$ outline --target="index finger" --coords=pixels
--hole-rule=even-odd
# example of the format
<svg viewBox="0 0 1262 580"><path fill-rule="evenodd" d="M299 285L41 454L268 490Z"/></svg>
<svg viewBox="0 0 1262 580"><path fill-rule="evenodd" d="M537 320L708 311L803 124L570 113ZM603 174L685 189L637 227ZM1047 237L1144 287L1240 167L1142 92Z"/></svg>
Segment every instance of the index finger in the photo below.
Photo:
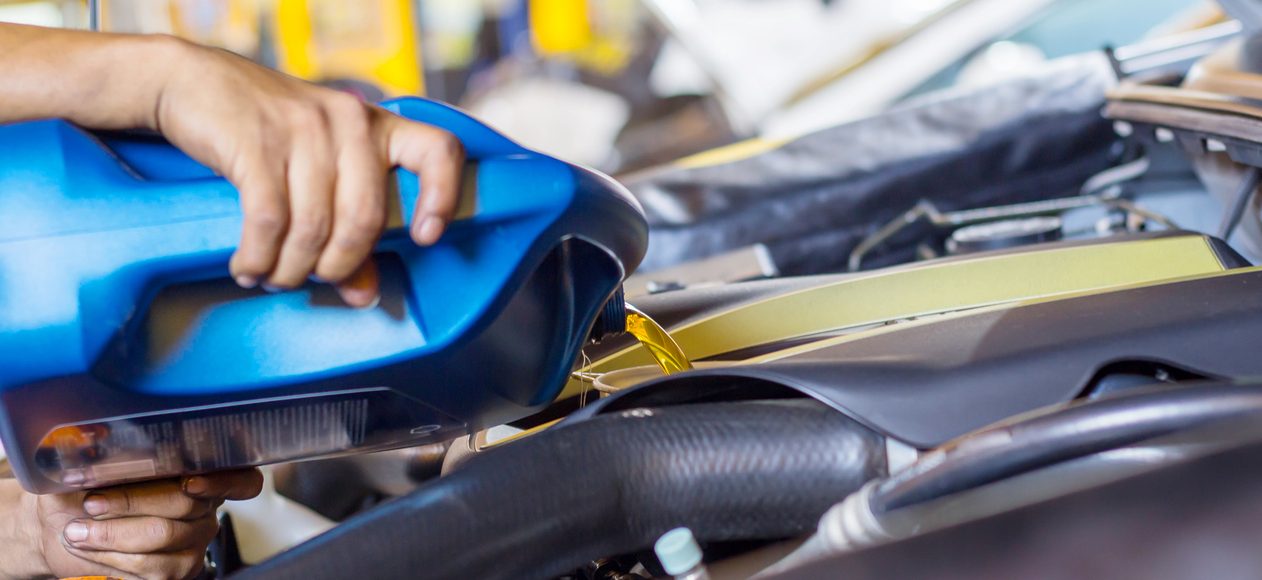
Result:
<svg viewBox="0 0 1262 580"><path fill-rule="evenodd" d="M182 492L179 482L175 480L165 480L102 489L91 492L86 495L83 502L84 511L94 519L105 520L123 517L148 516L182 520L195 519L203 517L214 512L215 508L212 502L188 496Z"/></svg>
<svg viewBox="0 0 1262 580"><path fill-rule="evenodd" d="M393 116L387 128L387 155L390 163L418 174L422 183L411 226L412 238L420 245L431 245L436 242L454 217L459 203L460 185L466 153L459 140L449 132L424 124Z"/></svg>
<svg viewBox="0 0 1262 580"><path fill-rule="evenodd" d="M184 493L191 497L199 499L222 500L247 500L256 496L262 491L263 479L262 473L257 469L249 469L194 476L185 478L183 482Z"/></svg>

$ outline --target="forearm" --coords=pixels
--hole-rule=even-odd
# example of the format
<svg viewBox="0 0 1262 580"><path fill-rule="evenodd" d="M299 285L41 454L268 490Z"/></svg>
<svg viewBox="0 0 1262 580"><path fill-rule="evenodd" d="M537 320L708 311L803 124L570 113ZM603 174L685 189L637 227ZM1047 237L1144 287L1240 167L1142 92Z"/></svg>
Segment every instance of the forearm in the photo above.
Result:
<svg viewBox="0 0 1262 580"><path fill-rule="evenodd" d="M62 117L93 128L156 128L155 112L159 104L163 81L175 59L170 55L182 49L181 41L161 36L119 35L44 28L0 23L0 122Z"/></svg>
<svg viewBox="0 0 1262 580"><path fill-rule="evenodd" d="M19 579L44 578L50 575L39 547L39 526L33 519L32 496L24 491L14 479L0 479L0 579Z"/></svg>

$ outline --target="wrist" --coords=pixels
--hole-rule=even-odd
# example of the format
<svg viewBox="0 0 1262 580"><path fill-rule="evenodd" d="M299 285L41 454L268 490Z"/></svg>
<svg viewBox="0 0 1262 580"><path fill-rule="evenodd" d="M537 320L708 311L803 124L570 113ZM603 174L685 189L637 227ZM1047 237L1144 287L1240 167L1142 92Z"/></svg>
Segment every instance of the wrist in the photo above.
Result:
<svg viewBox="0 0 1262 580"><path fill-rule="evenodd" d="M0 23L0 77L6 80L0 84L0 123L52 118L65 118L88 127L102 129L154 128L159 124L155 113L167 84L197 74L201 54L207 50L169 36L114 34L44 28Z"/></svg>
<svg viewBox="0 0 1262 580"><path fill-rule="evenodd" d="M43 553L41 539L42 525L38 512L38 497L23 490L14 479L0 480L0 578L15 579L45 578L53 575Z"/></svg>
<svg viewBox="0 0 1262 580"><path fill-rule="evenodd" d="M44 113L35 117L62 117L87 127L105 129L158 128L157 112L166 86L174 75L190 64L180 62L192 50L190 44L170 36L93 33L77 31L57 31L44 40L62 39L65 82L54 83L56 89L50 92ZM34 100L32 95L26 95L27 102Z"/></svg>
<svg viewBox="0 0 1262 580"><path fill-rule="evenodd" d="M119 63L118 68L122 71L121 78L129 94L119 104L124 106L121 116L128 126L156 130L160 129L160 110L164 95L168 87L180 74L181 69L197 68L192 59L199 47L170 35L118 35L115 40L110 62Z"/></svg>

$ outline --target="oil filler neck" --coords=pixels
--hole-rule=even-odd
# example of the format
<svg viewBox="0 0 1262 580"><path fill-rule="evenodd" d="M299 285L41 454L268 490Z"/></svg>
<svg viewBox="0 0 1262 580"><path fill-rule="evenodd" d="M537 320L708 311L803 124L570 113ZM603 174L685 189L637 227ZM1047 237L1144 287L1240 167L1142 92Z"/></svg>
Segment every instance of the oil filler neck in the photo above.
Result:
<svg viewBox="0 0 1262 580"><path fill-rule="evenodd" d="M627 310L624 290L621 286L604 306L596 321L589 338L593 342L598 342L609 337L621 335L627 333Z"/></svg>

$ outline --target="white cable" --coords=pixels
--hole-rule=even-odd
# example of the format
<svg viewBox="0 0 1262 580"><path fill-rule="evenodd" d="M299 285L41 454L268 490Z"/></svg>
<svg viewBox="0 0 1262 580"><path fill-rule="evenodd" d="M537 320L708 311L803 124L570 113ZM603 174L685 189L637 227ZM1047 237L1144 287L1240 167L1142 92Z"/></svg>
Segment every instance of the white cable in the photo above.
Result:
<svg viewBox="0 0 1262 580"><path fill-rule="evenodd" d="M794 552L755 575L752 579L764 578L834 555L885 543L896 538L887 532L871 509L871 499L877 484L880 480L873 480L828 510L821 519L816 533Z"/></svg>

